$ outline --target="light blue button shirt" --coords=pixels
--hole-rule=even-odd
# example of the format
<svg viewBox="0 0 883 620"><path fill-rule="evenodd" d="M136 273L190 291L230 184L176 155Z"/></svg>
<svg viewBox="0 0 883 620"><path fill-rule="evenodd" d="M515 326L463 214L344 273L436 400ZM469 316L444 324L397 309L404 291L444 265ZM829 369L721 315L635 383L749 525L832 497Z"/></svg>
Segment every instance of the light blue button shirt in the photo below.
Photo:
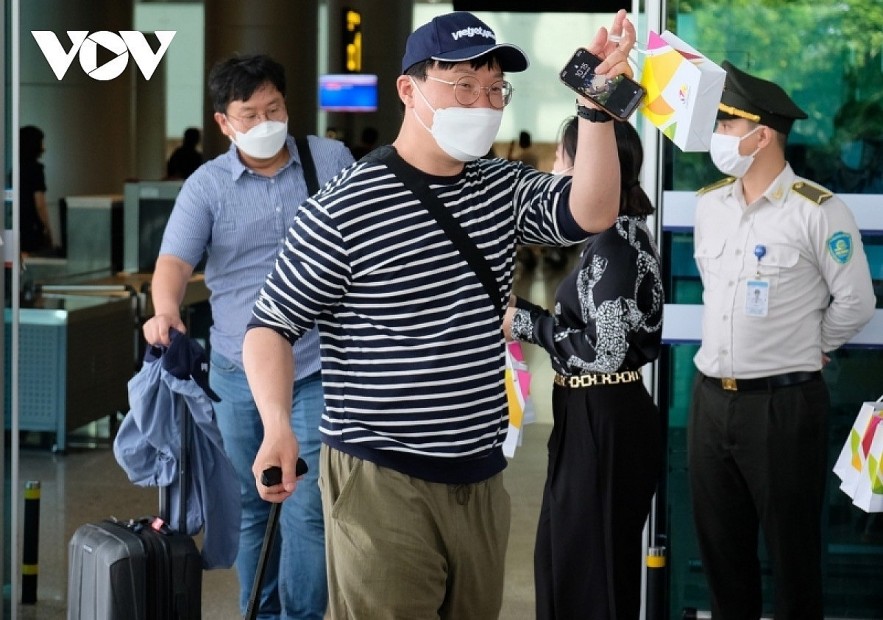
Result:
<svg viewBox="0 0 883 620"><path fill-rule="evenodd" d="M173 255L196 267L205 256L205 282L209 290L213 323L210 333L211 349L242 367L242 342L257 296L281 249L288 229L300 206L309 195L294 139L290 135L285 143L290 155L289 161L270 178L257 174L242 164L234 145L225 153L205 163L186 180L179 194L164 233L160 253ZM308 141L314 161L320 187L353 162L353 157L342 142L310 135ZM293 352L296 359L296 379L319 371L318 331L314 328L294 345Z"/></svg>

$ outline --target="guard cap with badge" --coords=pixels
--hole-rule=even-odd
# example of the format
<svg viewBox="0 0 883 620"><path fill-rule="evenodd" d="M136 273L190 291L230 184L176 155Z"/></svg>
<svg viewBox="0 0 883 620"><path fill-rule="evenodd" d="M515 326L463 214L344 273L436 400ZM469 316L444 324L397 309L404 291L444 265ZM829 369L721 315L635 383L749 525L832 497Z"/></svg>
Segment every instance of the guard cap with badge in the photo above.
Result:
<svg viewBox="0 0 883 620"><path fill-rule="evenodd" d="M783 134L788 134L795 120L808 118L807 113L797 106L782 88L774 83L751 75L739 69L725 59L721 65L726 72L725 85L722 93L717 116L718 120L742 118L767 126Z"/></svg>
<svg viewBox="0 0 883 620"><path fill-rule="evenodd" d="M402 74L406 73L409 68L420 62L432 59L437 61L456 62L470 61L493 52L500 63L500 68L505 72L519 72L527 69L529 62L525 52L515 45L509 44L497 43L495 34L491 28L472 14L465 11L458 11L434 17L431 21L415 30L407 39L405 53L402 60Z"/></svg>

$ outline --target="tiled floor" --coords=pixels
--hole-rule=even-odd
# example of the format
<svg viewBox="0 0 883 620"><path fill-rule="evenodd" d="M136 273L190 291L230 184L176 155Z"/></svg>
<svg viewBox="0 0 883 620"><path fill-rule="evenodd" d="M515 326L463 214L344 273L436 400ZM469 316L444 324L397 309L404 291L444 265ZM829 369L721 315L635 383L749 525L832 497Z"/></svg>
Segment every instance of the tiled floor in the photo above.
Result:
<svg viewBox="0 0 883 620"><path fill-rule="evenodd" d="M154 513L157 500L157 489L141 489L131 485L114 459L111 448L105 444L94 447L74 447L63 457L42 449L24 448L21 453L21 479L41 481L38 596L36 605L19 605L19 618L26 620L58 620L66 618L67 544L75 529L83 523L111 516L126 518ZM506 486L512 498L512 525L507 563L505 599L501 618L516 620L533 618L533 580L532 559L533 540L545 467L545 441L550 429L549 425L535 424L526 427L524 443L517 451L506 472ZM238 588L234 571L230 569L203 572L203 618L230 619L239 618L236 602Z"/></svg>
<svg viewBox="0 0 883 620"><path fill-rule="evenodd" d="M22 447L20 455L20 481L39 480L41 485L40 505L38 599L36 604L17 606L18 617L27 620L53 620L66 618L67 545L75 529L83 523L109 517L127 518L155 513L158 497L157 490L138 488L132 485L114 459L105 428L100 423L80 431L80 444L73 442L65 455L54 454L45 446ZM512 523L507 561L505 594L501 618L508 620L526 620L534 617L532 556L534 532L539 508L546 463L545 442L549 434L551 418L549 399L551 379L547 355L531 347L524 349L533 375L533 401L539 421L525 427L523 441L505 473L506 485L512 499ZM204 618L231 619L239 617L236 604L237 586L234 571L230 569L204 572L202 599ZM537 301L547 300L555 285L557 273L545 273L540 265L534 276L519 280L516 291ZM11 618L11 610L6 609L1 618ZM91 435L104 435L104 439L92 440Z"/></svg>

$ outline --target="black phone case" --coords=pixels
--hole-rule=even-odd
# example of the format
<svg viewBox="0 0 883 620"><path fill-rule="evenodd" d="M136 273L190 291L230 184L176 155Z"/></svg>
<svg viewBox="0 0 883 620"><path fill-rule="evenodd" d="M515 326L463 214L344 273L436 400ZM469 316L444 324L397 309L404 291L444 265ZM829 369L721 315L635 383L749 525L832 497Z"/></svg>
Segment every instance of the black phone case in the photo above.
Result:
<svg viewBox="0 0 883 620"><path fill-rule="evenodd" d="M594 69L601 63L601 59L583 48L579 48L560 72L560 78L564 84L582 96L592 101L620 121L626 121L640 104L646 93L645 89L635 81L623 75L610 80L598 76L597 80L591 79L595 76Z"/></svg>

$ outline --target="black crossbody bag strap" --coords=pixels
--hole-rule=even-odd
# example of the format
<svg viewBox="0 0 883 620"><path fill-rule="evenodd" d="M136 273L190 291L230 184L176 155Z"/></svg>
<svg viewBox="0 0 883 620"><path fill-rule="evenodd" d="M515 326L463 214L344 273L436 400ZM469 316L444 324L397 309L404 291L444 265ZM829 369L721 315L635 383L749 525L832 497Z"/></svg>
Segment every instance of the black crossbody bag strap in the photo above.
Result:
<svg viewBox="0 0 883 620"><path fill-rule="evenodd" d="M314 161L310 150L307 138L303 137L295 138L296 147L297 147L303 169L304 178L306 183L310 197L319 190L319 186L317 174Z"/></svg>
<svg viewBox="0 0 883 620"><path fill-rule="evenodd" d="M439 224L450 240L473 270L490 298L494 307L502 320L504 315L501 305L499 286L486 259L469 236L430 189L424 178L403 160L391 146L384 146L376 149L362 159L383 162L419 200Z"/></svg>

